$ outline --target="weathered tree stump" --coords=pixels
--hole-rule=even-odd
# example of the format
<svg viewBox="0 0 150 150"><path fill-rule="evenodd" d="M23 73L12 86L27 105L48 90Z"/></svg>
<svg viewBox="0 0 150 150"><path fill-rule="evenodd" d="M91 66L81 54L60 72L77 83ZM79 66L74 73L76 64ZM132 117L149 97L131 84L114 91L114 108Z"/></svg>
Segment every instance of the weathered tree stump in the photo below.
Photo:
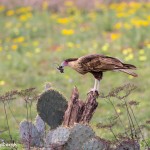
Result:
<svg viewBox="0 0 150 150"><path fill-rule="evenodd" d="M65 110L63 125L68 126L70 126L74 124L75 123L89 123L98 105L98 101L97 103L96 100L98 96L99 95L95 92L91 91L88 93L86 101L84 102L79 99L79 93L77 88L75 87L72 92L71 99L68 103L68 107L66 111Z"/></svg>

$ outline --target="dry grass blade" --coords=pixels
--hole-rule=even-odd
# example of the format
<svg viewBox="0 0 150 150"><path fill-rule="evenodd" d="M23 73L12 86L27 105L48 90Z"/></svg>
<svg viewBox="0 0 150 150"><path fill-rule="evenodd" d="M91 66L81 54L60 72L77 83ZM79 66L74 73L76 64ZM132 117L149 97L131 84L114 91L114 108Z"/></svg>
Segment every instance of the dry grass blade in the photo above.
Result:
<svg viewBox="0 0 150 150"><path fill-rule="evenodd" d="M128 104L132 106L132 105L137 106L135 105L139 105L139 102L135 101L131 100L133 101L129 101Z"/></svg>
<svg viewBox="0 0 150 150"><path fill-rule="evenodd" d="M6 94L0 95L0 102L2 102L16 99L16 96L27 97L28 97L28 100L31 100L32 97L32 101L33 100L37 99L37 97L38 97L36 93L35 88L27 88L29 89L21 90L22 91L14 90L10 91L5 93ZM32 96L30 97L28 96Z"/></svg>
<svg viewBox="0 0 150 150"><path fill-rule="evenodd" d="M126 84L122 86L118 87L114 89L106 95L104 93L100 93L100 98L117 97L116 98L120 99L120 100L125 98L129 96L130 95L132 91L136 89L136 86L132 84L128 83L129 84Z"/></svg>
<svg viewBox="0 0 150 150"><path fill-rule="evenodd" d="M112 91L107 94L101 93L99 97L104 98L109 101L115 111L116 115L116 117L111 117L109 118L110 124L106 124L100 123L96 126L99 128L103 128L110 129L110 130L113 134L116 140L116 141L120 143L123 140L130 140L139 142L139 141L141 138L145 145L145 147L148 147L148 145L146 141L142 132L142 127L144 126L140 126L138 123L132 108L132 106L136 106L139 105L139 102L132 100L128 101L127 99L128 97L132 92L132 91L136 89L136 86L131 84L128 84L124 85L112 90ZM128 126L130 127L126 128L124 125L124 119L123 121L120 117L120 114L116 111L119 110L115 107L121 107L121 108L126 111L126 115L128 122ZM120 124L123 129L123 133L116 134L112 129L112 126L115 126L120 125L116 123L119 122ZM113 99L117 100L121 100L122 101L117 101L117 104L114 103ZM145 122L148 124L150 124L150 120L149 120ZM115 124L112 125L111 122L114 122L115 120Z"/></svg>
<svg viewBox="0 0 150 150"><path fill-rule="evenodd" d="M109 129L113 127L116 123L116 122L109 124L107 124L99 123L95 126L100 129L101 128L105 129Z"/></svg>
<svg viewBox="0 0 150 150"><path fill-rule="evenodd" d="M18 91L17 90L13 90L13 91L6 92L5 94L1 95L0 96L0 101L2 102L15 99L17 97L15 97L18 93Z"/></svg>

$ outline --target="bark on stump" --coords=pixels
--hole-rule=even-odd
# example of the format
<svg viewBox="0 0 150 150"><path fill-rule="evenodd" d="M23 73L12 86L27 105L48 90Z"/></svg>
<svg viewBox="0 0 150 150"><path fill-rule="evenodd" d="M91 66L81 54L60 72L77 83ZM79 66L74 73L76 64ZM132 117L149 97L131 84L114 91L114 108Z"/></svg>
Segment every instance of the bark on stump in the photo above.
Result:
<svg viewBox="0 0 150 150"><path fill-rule="evenodd" d="M88 93L86 101L84 102L79 99L79 93L77 88L75 87L72 92L71 99L68 103L68 107L66 111L65 110L63 125L67 126L71 126L75 124L73 123L89 123L98 105L98 102L96 102L97 96L98 98L98 93L91 91Z"/></svg>

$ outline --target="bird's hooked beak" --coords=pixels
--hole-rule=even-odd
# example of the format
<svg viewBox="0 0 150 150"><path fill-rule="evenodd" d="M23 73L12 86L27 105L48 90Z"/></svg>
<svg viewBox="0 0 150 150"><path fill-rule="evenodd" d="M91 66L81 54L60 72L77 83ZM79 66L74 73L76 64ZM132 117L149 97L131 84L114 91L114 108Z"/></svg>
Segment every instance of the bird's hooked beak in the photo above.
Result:
<svg viewBox="0 0 150 150"><path fill-rule="evenodd" d="M63 61L60 66L59 65L57 69L62 73L64 73L64 67L67 66L68 63L65 61Z"/></svg>

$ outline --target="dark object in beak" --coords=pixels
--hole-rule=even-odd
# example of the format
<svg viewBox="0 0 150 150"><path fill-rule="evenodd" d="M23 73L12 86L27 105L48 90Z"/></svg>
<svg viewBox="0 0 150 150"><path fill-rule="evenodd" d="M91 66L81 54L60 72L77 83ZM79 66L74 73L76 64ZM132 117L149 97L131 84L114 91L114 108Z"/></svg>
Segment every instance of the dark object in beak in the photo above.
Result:
<svg viewBox="0 0 150 150"><path fill-rule="evenodd" d="M64 69L63 66L59 66L57 69L62 73L64 73Z"/></svg>

